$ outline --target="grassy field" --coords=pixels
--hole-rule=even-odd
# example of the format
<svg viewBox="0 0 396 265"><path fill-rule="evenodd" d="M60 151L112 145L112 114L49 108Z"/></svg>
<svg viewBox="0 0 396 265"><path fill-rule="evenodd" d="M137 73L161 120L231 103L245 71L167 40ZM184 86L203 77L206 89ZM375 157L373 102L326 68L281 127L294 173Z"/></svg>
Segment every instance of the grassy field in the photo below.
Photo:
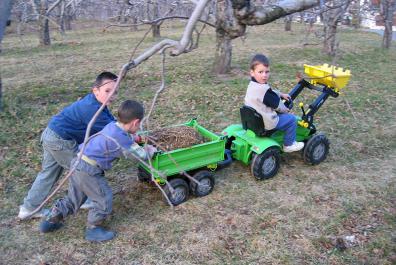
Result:
<svg viewBox="0 0 396 265"><path fill-rule="evenodd" d="M11 34L5 36L1 58L1 73L4 91L4 109L0 116L0 264L396 264L396 188L395 175L396 153L396 108L396 49L380 50L381 39L377 34L343 29L340 34L340 54L335 63L352 70L353 78L340 97L329 99L317 115L317 128L327 134L331 142L330 154L326 161L315 167L303 164L300 154L282 155L281 168L277 176L267 181L256 181L250 174L250 169L237 162L216 174L216 186L212 194L203 198L194 198L173 209L164 203L158 188L137 181L135 162L122 161L106 175L117 193L114 197L114 211L107 225L118 233L114 241L102 244L90 244L83 240L87 212L82 211L68 219L64 228L55 233L43 235L38 232L38 220L20 222L16 219L18 208L40 168L41 159L40 134L51 117L64 107L87 93L95 76L103 70L118 71L130 58L131 52L143 35L144 31L130 32L126 29L113 29L103 32L101 28L84 28L68 33L66 40L55 34L52 46L48 48L38 47L37 36L28 34L21 37ZM199 48L190 53L167 59L166 71L167 88L161 95L149 124L155 128L184 122L193 117L210 130L219 132L230 124L239 122L239 111L248 82L247 67L250 56L257 52L266 53L272 60L271 84L285 92L294 85L296 71L303 71L303 63L314 64L329 63L333 60L320 52L321 45L301 46L305 32L303 26L295 25L292 32L284 32L282 24L273 24L250 28L245 39L238 39L233 42L233 70L230 75L218 77L212 75L215 34L211 28L204 32ZM156 55L129 73L123 82L117 102L112 106L114 111L121 101L128 98L141 100L147 108L160 84L160 56ZM178 38L183 30L179 27L168 27L161 30L164 36ZM354 236L354 242L344 250L336 242L348 236ZM300 100L308 104L317 95L308 90ZM155 40L148 38L136 54L153 44Z"/></svg>

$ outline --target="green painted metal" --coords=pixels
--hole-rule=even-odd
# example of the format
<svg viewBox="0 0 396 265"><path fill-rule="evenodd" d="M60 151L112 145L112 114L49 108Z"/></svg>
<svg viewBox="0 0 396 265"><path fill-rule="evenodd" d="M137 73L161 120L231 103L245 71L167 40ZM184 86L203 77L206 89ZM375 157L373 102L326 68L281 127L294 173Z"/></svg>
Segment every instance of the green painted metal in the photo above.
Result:
<svg viewBox="0 0 396 265"><path fill-rule="evenodd" d="M241 124L232 124L222 131L222 135L226 136L231 139L236 138L232 141L231 148L233 158L240 161L246 165L250 163L252 152L260 154L270 147L275 147L280 149L283 145L283 140L284 132L280 131L275 132L269 137L257 137L253 131L249 130L244 130ZM297 141L302 141L306 140L310 138L310 130L297 125L296 138ZM300 117L297 117L297 121L301 119Z"/></svg>
<svg viewBox="0 0 396 265"><path fill-rule="evenodd" d="M168 177L177 174L183 171L187 171L203 167L214 164L216 164L224 159L226 137L220 136L210 131L199 125L197 121L194 119L179 126L188 126L193 128L206 139L210 141L201 144L192 146L187 148L183 148L167 152L163 152L155 155L151 162L154 169L158 170ZM142 164L140 165L153 175L159 183L163 179L155 172L151 172L148 167L147 167Z"/></svg>

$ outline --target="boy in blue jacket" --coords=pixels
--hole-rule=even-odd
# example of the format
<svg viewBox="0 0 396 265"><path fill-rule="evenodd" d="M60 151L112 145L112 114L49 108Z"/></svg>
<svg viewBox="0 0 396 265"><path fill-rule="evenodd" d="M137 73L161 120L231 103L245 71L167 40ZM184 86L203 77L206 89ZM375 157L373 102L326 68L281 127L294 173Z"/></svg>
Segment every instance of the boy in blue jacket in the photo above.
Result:
<svg viewBox="0 0 396 265"><path fill-rule="evenodd" d="M104 172L110 169L114 160L123 156L129 152L144 160L149 159L157 149L147 144L145 149L137 144L132 135L139 129L144 113L143 105L130 99L121 104L118 110L118 122L112 122L105 126L103 130L91 137L86 146L81 159L77 165L75 170L70 178L68 192L67 196L58 200L52 208L50 214L40 223L40 231L45 233L54 231L62 227L62 223L66 216L76 213L88 197L92 200L93 207L89 209L85 239L89 241L96 242L110 240L116 236L114 232L107 230L103 227L103 223L112 210L112 191L105 178ZM76 163L74 158L72 164ZM80 144L80 153L82 147Z"/></svg>
<svg viewBox="0 0 396 265"><path fill-rule="evenodd" d="M107 98L114 88L117 77L115 74L108 72L101 72L96 79L90 94L68 106L59 113L51 118L47 127L42 133L40 141L43 147L43 151L42 169L38 174L23 203L20 207L18 217L23 220L30 216L31 212L39 206L49 194L52 188L61 175L64 169L69 169L72 158L76 155L78 147L83 141L89 121ZM90 135L94 134L98 132L115 119L106 106L98 117L91 130ZM43 210L30 217L33 218L39 218L43 216ZM108 105L115 99L115 95L109 100Z"/></svg>

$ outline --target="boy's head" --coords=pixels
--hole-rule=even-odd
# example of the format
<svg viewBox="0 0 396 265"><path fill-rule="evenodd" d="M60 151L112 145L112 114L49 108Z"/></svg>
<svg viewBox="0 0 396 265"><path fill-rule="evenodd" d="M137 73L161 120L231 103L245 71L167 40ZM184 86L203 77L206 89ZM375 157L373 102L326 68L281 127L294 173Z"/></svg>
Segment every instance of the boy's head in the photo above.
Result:
<svg viewBox="0 0 396 265"><path fill-rule="evenodd" d="M144 116L144 109L142 105L138 102L133 100L127 100L122 103L118 109L118 120L124 127L128 132L132 133L136 133L140 127L140 123Z"/></svg>
<svg viewBox="0 0 396 265"><path fill-rule="evenodd" d="M269 60L268 59L265 55L261 54L256 54L252 59L250 63L250 74L257 82L261 84L265 84L267 83L269 78L270 72Z"/></svg>
<svg viewBox="0 0 396 265"><path fill-rule="evenodd" d="M102 73L98 75L96 79L92 90L96 98L100 103L104 103L110 93L111 93L115 86L115 84L117 80L117 76L114 74L110 72L102 72ZM108 102L107 105L109 105L115 99L116 95L117 92L115 92Z"/></svg>

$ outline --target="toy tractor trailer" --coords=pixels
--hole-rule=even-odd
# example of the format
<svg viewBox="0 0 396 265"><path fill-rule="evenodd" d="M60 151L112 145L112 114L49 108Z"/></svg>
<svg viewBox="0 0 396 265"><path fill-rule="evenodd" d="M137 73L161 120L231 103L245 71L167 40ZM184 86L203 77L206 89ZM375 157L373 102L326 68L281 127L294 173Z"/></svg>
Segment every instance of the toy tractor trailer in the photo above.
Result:
<svg viewBox="0 0 396 265"><path fill-rule="evenodd" d="M304 69L306 74L311 81L309 82L303 79L293 88L289 94L292 100L284 103L291 109L293 106L293 100L306 88L320 92L320 95L309 106L306 111L302 103L299 105L302 111L302 116L297 118L296 141L303 141L305 144L303 151L303 155L304 161L312 165L316 165L326 159L329 149L329 142L324 133L318 133L314 124L314 115L330 96L335 98L339 96L339 92L348 82L351 75L350 71L325 64L317 66L304 65ZM232 158L240 161L246 165L251 165L251 171L252 175L261 180L270 178L276 175L279 169L280 157L282 150L284 133L281 131L265 130L262 117L254 109L244 105L240 110L242 124L236 124L228 126L221 134L228 137L226 148L230 149L232 154Z"/></svg>
<svg viewBox="0 0 396 265"><path fill-rule="evenodd" d="M159 184L165 186L165 192L173 205L177 205L187 200L189 193L199 196L205 196L212 191L215 183L213 173L218 166L222 167L229 164L236 159L246 165L250 165L252 175L259 180L267 179L276 175L280 166L280 155L282 151L284 132L265 129L261 115L248 106L244 106L240 109L241 119L241 124L234 124L229 126L218 135L204 128L195 119L182 125L192 127L208 141L202 144L166 152L158 152L151 161L153 170L140 163L138 177L141 180L154 180ZM320 92L320 94L309 106L305 111L303 104L299 105L302 111L302 116L297 118L296 141L303 141L305 145L303 151L304 161L314 166L325 160L329 151L329 141L324 133L317 133L313 118L315 114L329 97L338 97L340 91L348 82L351 75L350 71L324 64L319 66L304 65L305 72L311 81L302 80L290 91L291 101L284 103L291 109L293 105L293 100L306 88ZM182 172L188 172L195 181L183 176ZM173 189L168 189L169 184ZM162 175L157 173L162 171Z"/></svg>

